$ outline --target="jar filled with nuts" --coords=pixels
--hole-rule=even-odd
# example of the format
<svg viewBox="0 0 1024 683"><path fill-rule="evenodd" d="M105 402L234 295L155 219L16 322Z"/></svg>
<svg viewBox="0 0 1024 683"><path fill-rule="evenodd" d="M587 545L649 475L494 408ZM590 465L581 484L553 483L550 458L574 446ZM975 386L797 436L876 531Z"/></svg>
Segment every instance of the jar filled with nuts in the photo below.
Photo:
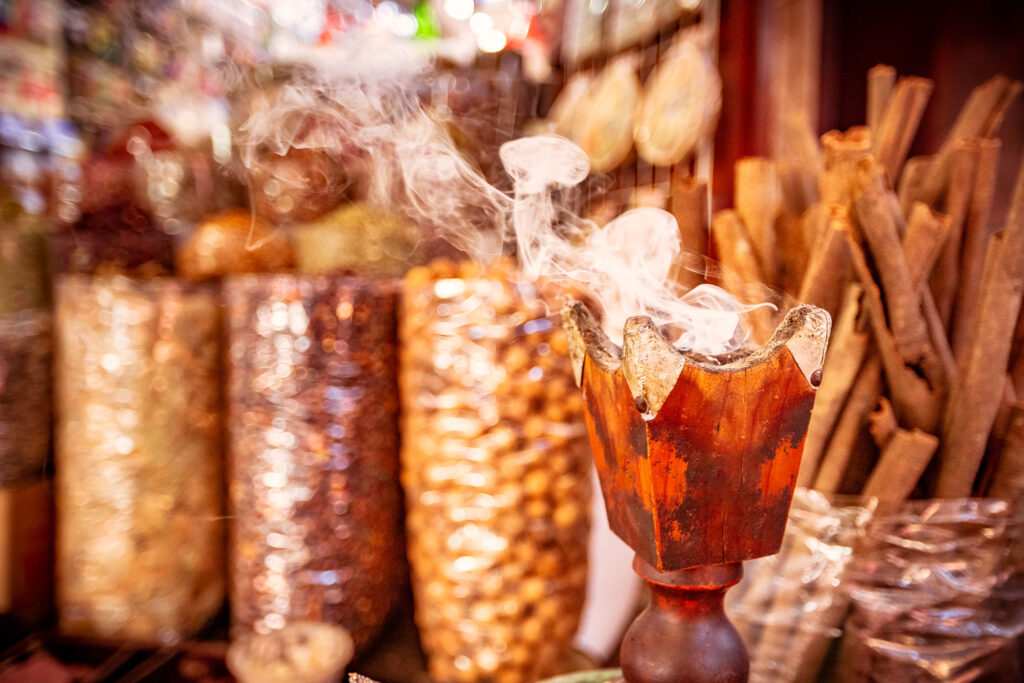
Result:
<svg viewBox="0 0 1024 683"><path fill-rule="evenodd" d="M77 275L60 278L56 290L56 419L57 597L61 630L68 633L168 643L196 633L220 608L224 597L223 560L223 504L221 457L219 307L214 290L169 278L147 280Z"/></svg>
<svg viewBox="0 0 1024 683"><path fill-rule="evenodd" d="M378 632L403 590L405 573L398 473L398 421L395 286L365 278L271 274L230 276L224 282L224 296L227 308L230 559L230 601L234 636L253 631L264 635L299 620L338 623L351 633L357 649L368 644Z"/></svg>
<svg viewBox="0 0 1024 683"><path fill-rule="evenodd" d="M565 334L529 284L516 284L514 270L501 263L484 273L479 266L437 262L408 272L400 318L400 374L402 405L402 480L407 502L407 526L417 622L434 681L533 681L558 672L566 661L578 625L586 583L590 461L581 398L575 388Z"/></svg>

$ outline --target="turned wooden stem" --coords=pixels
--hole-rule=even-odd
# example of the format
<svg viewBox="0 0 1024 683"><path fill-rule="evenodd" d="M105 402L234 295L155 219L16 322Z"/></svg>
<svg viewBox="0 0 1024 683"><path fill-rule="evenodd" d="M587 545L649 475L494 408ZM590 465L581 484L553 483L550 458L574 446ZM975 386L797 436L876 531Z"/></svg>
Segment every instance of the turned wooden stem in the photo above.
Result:
<svg viewBox="0 0 1024 683"><path fill-rule="evenodd" d="M619 655L626 683L730 683L748 681L749 657L739 634L726 617L723 606L725 592L742 578L742 563L736 562L704 566L670 572L660 572L638 555L633 562L634 569L651 587L651 604L632 624L625 634Z"/></svg>

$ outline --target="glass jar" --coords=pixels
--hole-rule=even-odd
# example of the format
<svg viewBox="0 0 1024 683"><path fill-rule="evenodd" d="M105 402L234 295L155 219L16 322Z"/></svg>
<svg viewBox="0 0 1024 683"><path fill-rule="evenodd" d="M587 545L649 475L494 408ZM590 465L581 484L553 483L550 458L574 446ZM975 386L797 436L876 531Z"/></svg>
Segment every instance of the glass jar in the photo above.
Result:
<svg viewBox="0 0 1024 683"><path fill-rule="evenodd" d="M530 285L515 284L512 273L499 270L483 274L471 264L459 268L441 261L407 274L400 318L400 372L402 407L402 481L406 497L409 546L417 622L432 678L437 681L533 681L559 672L566 662L579 621L586 581L591 459L587 444L581 397L573 378L565 334Z"/></svg>
<svg viewBox="0 0 1024 683"><path fill-rule="evenodd" d="M377 634L404 588L405 567L398 474L398 402L396 380L395 287L372 279L269 274L231 276L224 281L224 296L227 308L230 559L230 589L233 632L269 633L297 620L339 623L351 633L358 649L364 647Z"/></svg>
<svg viewBox="0 0 1024 683"><path fill-rule="evenodd" d="M169 642L194 633L220 609L224 596L220 397L219 308L215 291L169 278L146 280L78 275L61 277L56 287L56 391L57 597L61 630L73 634Z"/></svg>
<svg viewBox="0 0 1024 683"><path fill-rule="evenodd" d="M1020 680L1017 641L1024 628L1024 515L1009 502L999 499L912 500L893 513L876 517L847 572L846 590L854 607L847 621L839 666L844 682L883 681L986 681L1006 683Z"/></svg>
<svg viewBox="0 0 1024 683"><path fill-rule="evenodd" d="M751 658L750 679L752 683L778 683L817 680L830 649L842 634L842 624L848 608L848 598L842 590L846 569L860 540L864 537L874 505L862 503L858 497L828 495L799 487L795 492L782 545L778 554L746 563L744 580L726 594L727 613L744 640Z"/></svg>

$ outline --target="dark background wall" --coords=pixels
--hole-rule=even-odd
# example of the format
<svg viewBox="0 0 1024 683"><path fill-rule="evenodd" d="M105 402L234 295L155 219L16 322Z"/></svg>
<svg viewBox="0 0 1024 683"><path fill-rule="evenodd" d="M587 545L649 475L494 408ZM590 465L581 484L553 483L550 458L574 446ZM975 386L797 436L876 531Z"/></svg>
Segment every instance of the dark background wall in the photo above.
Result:
<svg viewBox="0 0 1024 683"><path fill-rule="evenodd" d="M911 155L936 151L972 89L997 72L1024 81L1024 1L1009 0L821 0L820 92L817 133L865 123L866 70L878 63L892 64L901 75L921 75L932 79L936 84ZM759 29L771 14L788 3L800 3L806 0L722 0L719 62L724 84L724 108L716 143L715 198L731 197L733 163L741 156L770 154L767 110L773 70L771 42L778 37ZM1000 132L1004 144L998 196L1004 201L993 216L1000 221L1024 151L1024 102L1020 98L1009 110Z"/></svg>

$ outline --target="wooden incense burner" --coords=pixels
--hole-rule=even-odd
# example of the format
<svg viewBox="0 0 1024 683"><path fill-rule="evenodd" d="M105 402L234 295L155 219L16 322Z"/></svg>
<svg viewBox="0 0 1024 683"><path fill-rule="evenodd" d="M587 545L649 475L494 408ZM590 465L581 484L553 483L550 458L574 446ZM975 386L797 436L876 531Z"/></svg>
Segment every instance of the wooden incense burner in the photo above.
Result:
<svg viewBox="0 0 1024 683"><path fill-rule="evenodd" d="M741 639L722 611L725 591L742 578L742 561L776 553L780 548L831 325L829 313L807 305L791 310L767 344L751 353L714 358L679 352L646 317L632 317L626 324L622 349L611 343L584 305L575 302L563 310L577 382L583 390L588 430L611 528L636 552L634 570L651 586L652 602L627 630L621 649L622 668L627 683L667 683L747 681L749 659Z"/></svg>

